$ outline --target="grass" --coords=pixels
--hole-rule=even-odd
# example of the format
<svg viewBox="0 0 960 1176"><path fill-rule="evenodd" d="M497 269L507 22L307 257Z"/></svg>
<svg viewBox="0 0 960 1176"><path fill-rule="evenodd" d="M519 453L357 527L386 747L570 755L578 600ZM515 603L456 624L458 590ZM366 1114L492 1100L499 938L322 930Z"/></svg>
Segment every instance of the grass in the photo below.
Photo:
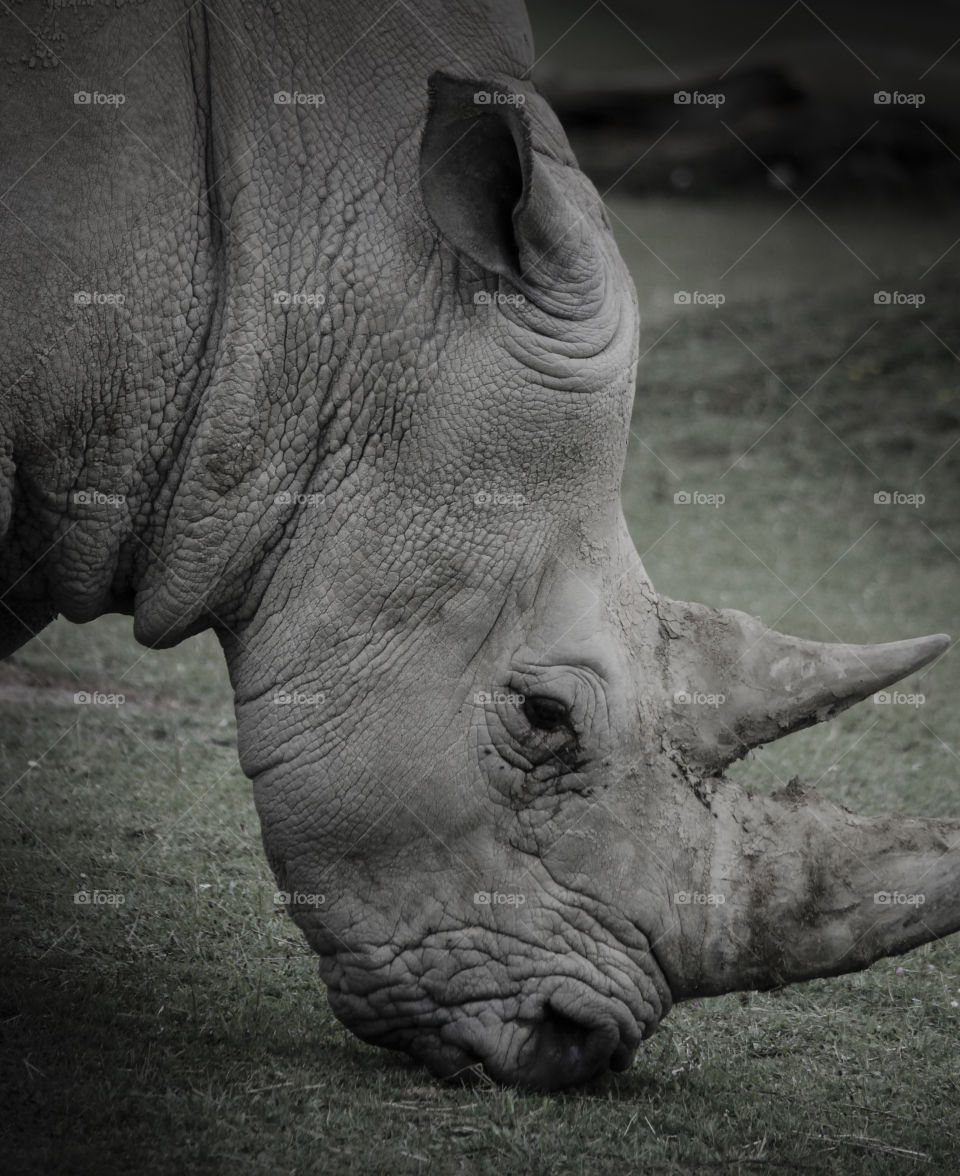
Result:
<svg viewBox="0 0 960 1176"><path fill-rule="evenodd" d="M12 1173L472 1173L929 1172L952 1171L959 1151L957 1041L960 1016L960 942L944 941L851 976L762 995L731 996L680 1006L641 1052L634 1070L581 1091L547 1097L487 1087L465 1090L442 1087L404 1059L360 1045L333 1021L316 976L316 963L286 917L276 912L250 791L237 765L229 688L216 644L208 635L161 654L136 648L126 618L107 618L81 629L57 622L0 676L2 892L3 1170ZM677 321L643 361L624 495L628 519L655 583L665 593L739 607L805 636L873 641L944 629L957 634L959 524L955 510L960 408L950 290L931 281L922 315L906 308L868 331L878 311L828 250L816 265L800 231L754 252L750 262L762 299L745 276L720 314L706 307L681 316L665 293L677 285L638 248L635 232L662 256L678 241L688 268L709 252L732 208L622 203L615 207L644 304L646 345ZM926 695L923 707L861 705L834 722L756 752L735 774L764 790L798 773L832 797L862 810L957 815L958 661L950 654L903 688ZM938 226L906 217L901 234L884 237L889 286L909 289L917 239ZM122 708L74 707L72 691L93 688L127 695ZM876 489L921 489L927 498L919 508L877 506ZM720 508L674 504L678 488L726 495ZM801 393L832 365L810 393L808 413L755 356ZM123 904L74 904L80 889L123 896ZM681 272L686 288L712 288L705 272Z"/></svg>

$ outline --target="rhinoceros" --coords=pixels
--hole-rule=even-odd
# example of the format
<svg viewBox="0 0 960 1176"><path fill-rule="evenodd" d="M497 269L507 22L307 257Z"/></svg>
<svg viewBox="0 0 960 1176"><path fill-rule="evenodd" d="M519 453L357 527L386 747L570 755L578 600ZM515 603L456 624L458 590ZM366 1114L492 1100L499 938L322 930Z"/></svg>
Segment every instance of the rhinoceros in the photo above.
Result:
<svg viewBox="0 0 960 1176"><path fill-rule="evenodd" d="M626 528L619 493L638 358L638 301L596 190L578 168L560 125L529 79L533 56L527 18L519 2L236 2L58 5L34 0L5 11L7 111L2 126L5 331L0 468L0 647L9 654L59 614L82 623L109 611L131 614L139 642L164 648L211 627L223 647L235 695L240 763L252 782L267 856L294 919L316 952L334 1014L364 1041L406 1051L441 1076L471 1074L547 1090L624 1068L677 1000L846 972L960 929L960 820L857 817L795 781L773 795L753 795L723 774L747 750L829 717L931 661L947 644L942 635L863 647L792 639L741 612L666 599L652 588Z"/></svg>

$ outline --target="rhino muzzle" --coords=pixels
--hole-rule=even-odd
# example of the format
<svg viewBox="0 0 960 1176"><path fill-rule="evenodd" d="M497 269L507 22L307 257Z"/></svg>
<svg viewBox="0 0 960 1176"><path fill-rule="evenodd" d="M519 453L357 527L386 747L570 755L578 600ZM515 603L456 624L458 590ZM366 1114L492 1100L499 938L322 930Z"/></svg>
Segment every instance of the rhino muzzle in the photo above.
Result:
<svg viewBox="0 0 960 1176"><path fill-rule="evenodd" d="M438 1076L470 1080L483 1074L499 1082L541 1090L552 1090L588 1081L610 1070L621 1071L629 1068L645 1031L627 1011L602 1000L571 981L560 984L542 1004L537 1019L487 1025L471 1020L451 1031L449 1044L458 1047L461 1056L442 1054L434 1060L428 1054L426 1061Z"/></svg>
<svg viewBox="0 0 960 1176"><path fill-rule="evenodd" d="M388 1026L373 1026L356 1018L353 1001L331 988L330 1003L337 1016L365 1041L410 1053L440 1078L468 1083L485 1079L537 1090L554 1090L587 1082L607 1072L628 1070L642 1040L651 1035L670 1005L629 1007L625 1001L602 996L583 983L567 977L548 980L532 992L505 1001L501 998L469 1001L452 1009L434 1005L426 1015L422 999L415 1027L394 1022Z"/></svg>

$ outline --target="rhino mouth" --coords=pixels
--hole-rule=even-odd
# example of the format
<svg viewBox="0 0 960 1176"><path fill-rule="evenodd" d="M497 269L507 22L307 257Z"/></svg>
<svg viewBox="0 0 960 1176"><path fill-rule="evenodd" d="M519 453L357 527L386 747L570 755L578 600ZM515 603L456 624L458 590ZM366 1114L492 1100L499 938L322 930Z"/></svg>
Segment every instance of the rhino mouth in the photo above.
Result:
<svg viewBox="0 0 960 1176"><path fill-rule="evenodd" d="M617 997L598 994L583 982L565 976L543 986L549 990L511 998L489 995L452 1006L441 1006L430 1000L427 1009L421 988L419 1015L402 1023L386 1024L359 1017L357 1005L343 991L329 990L330 1004L339 1020L366 1042L406 1051L439 1078L470 1084L486 1080L547 1092L590 1081L609 1071L628 1070L643 1039L650 1036L667 1010L637 999L629 1004ZM395 992L389 1003L410 1006L409 995L401 1001Z"/></svg>
<svg viewBox="0 0 960 1176"><path fill-rule="evenodd" d="M654 1030L639 1024L629 1011L595 997L586 1000L575 984L560 988L543 1005L540 1016L534 1021L516 1021L498 1024L480 1021L467 1014L444 1034L444 1050L432 1057L429 1053L421 1059L436 1076L464 1081L481 1080L484 1076L500 1083L547 1091L587 1082L609 1071L624 1071L631 1065L642 1038Z"/></svg>
<svg viewBox="0 0 960 1176"><path fill-rule="evenodd" d="M609 905L601 912L581 894L574 905L572 892L550 896L543 890L540 901L513 907L478 906L479 921L462 921L443 904L422 905L417 924L365 926L362 940L340 912L298 909L293 916L319 955L319 970L332 1012L348 1030L365 1042L405 1052L441 1079L478 1080L547 1091L582 1084L610 1070L622 1071L630 1067L641 1041L651 1036L674 1002L669 979L646 933Z"/></svg>

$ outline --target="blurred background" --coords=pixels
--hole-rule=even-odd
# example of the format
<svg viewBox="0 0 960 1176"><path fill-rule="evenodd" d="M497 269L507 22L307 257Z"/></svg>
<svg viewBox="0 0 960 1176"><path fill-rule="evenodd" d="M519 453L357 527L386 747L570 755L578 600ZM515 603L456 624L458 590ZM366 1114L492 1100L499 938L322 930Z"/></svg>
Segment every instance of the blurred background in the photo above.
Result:
<svg viewBox="0 0 960 1176"><path fill-rule="evenodd" d="M838 2L816 10L800 0L780 6L758 1L737 3L578 3L538 1L529 6L536 38L538 81L558 109L585 167L605 186L632 193L676 192L713 193L771 187L801 192L814 182L822 192L900 192L951 187L958 179L955 130L960 64L956 4L927 0L915 5Z"/></svg>
<svg viewBox="0 0 960 1176"><path fill-rule="evenodd" d="M912 627L957 628L959 530L955 519L960 430L956 269L960 255L960 7L932 0L912 5L840 2L816 9L804 3L546 3L530 4L538 58L537 79L562 118L579 159L606 200L615 234L636 282L642 318L641 362L624 492L634 537L660 590L760 613L769 623L810 636L862 640L905 635Z"/></svg>

